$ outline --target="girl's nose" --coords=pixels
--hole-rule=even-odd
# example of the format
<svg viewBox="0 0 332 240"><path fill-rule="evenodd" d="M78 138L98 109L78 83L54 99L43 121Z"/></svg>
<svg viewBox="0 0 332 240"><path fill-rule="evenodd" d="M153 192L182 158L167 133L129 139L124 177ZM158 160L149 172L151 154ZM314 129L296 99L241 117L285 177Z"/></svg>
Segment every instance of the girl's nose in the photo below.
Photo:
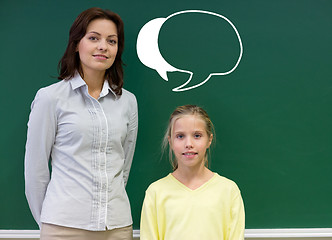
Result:
<svg viewBox="0 0 332 240"><path fill-rule="evenodd" d="M188 149L194 148L193 147L192 140L191 138L187 138L186 145L184 146Z"/></svg>

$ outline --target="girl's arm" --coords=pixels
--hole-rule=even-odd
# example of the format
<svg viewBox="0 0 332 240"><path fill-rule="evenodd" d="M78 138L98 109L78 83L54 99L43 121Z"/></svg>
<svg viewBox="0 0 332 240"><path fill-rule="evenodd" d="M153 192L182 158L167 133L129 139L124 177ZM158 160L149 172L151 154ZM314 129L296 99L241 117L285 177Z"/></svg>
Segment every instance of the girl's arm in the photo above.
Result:
<svg viewBox="0 0 332 240"><path fill-rule="evenodd" d="M138 127L138 116L137 101L134 95L130 95L130 97L133 97L132 101L130 101L130 107L132 108L128 128L128 130L124 145L125 160L123 168L123 172L124 184L126 186L128 179L131 166L135 149L137 135Z"/></svg>
<svg viewBox="0 0 332 240"><path fill-rule="evenodd" d="M233 201L233 203L231 209L231 222L229 230L229 240L244 240L245 220L245 213L243 201L240 192L238 192Z"/></svg>
<svg viewBox="0 0 332 240"><path fill-rule="evenodd" d="M140 240L157 240L159 239L157 219L157 212L156 207L157 209L154 193L153 193L148 189L146 192L145 198L143 204L141 215L140 230Z"/></svg>
<svg viewBox="0 0 332 240"><path fill-rule="evenodd" d="M50 180L49 161L51 150L55 139L56 129L56 117L54 109L54 102L50 101L49 97L44 89L40 89L37 93L35 98L31 106L31 112L29 118L27 136L25 159L25 192L28 203L33 216L40 227L40 217L43 203L47 187Z"/></svg>

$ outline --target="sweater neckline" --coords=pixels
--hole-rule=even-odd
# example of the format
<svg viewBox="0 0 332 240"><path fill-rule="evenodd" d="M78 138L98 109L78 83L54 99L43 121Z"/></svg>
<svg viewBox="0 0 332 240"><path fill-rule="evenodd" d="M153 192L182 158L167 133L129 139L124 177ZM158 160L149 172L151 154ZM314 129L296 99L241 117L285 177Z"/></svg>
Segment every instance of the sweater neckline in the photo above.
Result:
<svg viewBox="0 0 332 240"><path fill-rule="evenodd" d="M206 188L206 186L210 184L210 183L214 181L214 180L217 176L219 174L215 173L212 174L214 174L209 180L205 182L197 188L196 189L192 189L188 187L173 176L172 173L169 173L170 179L172 179L172 181L176 182L179 186L187 191L192 192L197 192L201 190L202 189Z"/></svg>

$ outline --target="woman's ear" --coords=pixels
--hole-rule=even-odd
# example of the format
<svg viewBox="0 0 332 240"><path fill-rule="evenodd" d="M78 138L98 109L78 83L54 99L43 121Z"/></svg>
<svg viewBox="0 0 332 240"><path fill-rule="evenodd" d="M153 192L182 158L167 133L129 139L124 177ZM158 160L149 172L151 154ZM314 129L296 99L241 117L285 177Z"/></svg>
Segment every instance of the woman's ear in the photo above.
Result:
<svg viewBox="0 0 332 240"><path fill-rule="evenodd" d="M75 52L79 52L79 46L80 42L79 41L76 45L76 47Z"/></svg>

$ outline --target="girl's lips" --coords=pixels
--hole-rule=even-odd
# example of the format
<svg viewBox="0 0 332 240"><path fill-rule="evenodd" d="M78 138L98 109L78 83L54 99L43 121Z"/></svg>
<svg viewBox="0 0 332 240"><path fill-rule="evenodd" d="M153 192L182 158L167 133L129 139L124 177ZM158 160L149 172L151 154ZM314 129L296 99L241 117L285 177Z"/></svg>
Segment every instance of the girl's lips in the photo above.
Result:
<svg viewBox="0 0 332 240"><path fill-rule="evenodd" d="M186 152L181 155L190 156L197 155L197 153L193 152Z"/></svg>

